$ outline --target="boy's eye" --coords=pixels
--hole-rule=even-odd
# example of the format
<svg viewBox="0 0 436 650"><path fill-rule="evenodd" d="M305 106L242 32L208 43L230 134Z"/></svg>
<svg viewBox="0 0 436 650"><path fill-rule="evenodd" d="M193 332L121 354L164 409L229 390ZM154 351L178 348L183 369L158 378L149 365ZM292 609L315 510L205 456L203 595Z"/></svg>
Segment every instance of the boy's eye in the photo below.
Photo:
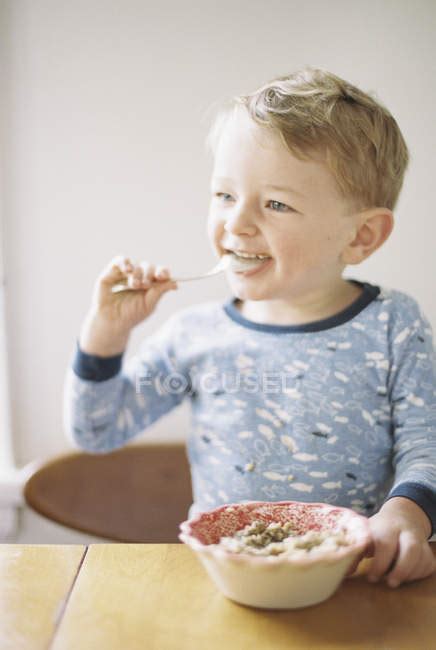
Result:
<svg viewBox="0 0 436 650"><path fill-rule="evenodd" d="M268 203L273 211L281 212L290 211L292 212L295 211L294 209L281 202L274 200L269 200ZM218 198L224 201L228 201L232 198L230 194L221 192L216 192L215 195Z"/></svg>
<svg viewBox="0 0 436 650"><path fill-rule="evenodd" d="M269 203L274 211L282 212L285 211L290 210L294 210L285 204L275 200L270 200Z"/></svg>
<svg viewBox="0 0 436 650"><path fill-rule="evenodd" d="M218 198L223 198L221 199L226 200L226 197L232 198L230 194L217 192L215 195Z"/></svg>

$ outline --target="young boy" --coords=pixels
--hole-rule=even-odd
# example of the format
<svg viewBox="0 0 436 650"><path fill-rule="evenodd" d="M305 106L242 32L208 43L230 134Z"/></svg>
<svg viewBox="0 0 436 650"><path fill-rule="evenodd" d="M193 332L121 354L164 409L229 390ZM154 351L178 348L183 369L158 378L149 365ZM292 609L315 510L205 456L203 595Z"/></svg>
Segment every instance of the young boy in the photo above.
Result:
<svg viewBox="0 0 436 650"><path fill-rule="evenodd" d="M256 258L245 262L247 270L225 272L233 295L224 305L215 300L178 311L161 327L122 368L122 357L132 328L150 315L165 292L177 288L168 268L116 258L97 279L92 305L82 328L76 354L65 385L65 426L76 444L94 454L120 447L188 397L192 408L192 431L187 442L194 496L189 515L229 502L293 500L334 503L369 516L373 540L370 579L385 578L391 586L431 575L436 565L428 540L436 528L436 484L435 359L431 328L415 300L407 294L342 277L345 266L362 263L388 239L393 227L393 214L408 163L408 150L395 119L377 100L327 71L307 67L289 76L275 79L250 95L236 98L218 115L208 139L214 155L208 232L217 255L231 254L233 259ZM112 293L112 286L125 280L132 291Z"/></svg>

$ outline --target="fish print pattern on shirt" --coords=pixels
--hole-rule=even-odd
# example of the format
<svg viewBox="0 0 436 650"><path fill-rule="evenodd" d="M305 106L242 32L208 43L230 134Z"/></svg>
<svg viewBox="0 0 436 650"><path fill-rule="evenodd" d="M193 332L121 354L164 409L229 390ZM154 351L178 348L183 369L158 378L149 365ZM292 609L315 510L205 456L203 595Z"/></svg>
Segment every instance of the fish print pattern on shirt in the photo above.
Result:
<svg viewBox="0 0 436 650"><path fill-rule="evenodd" d="M342 322L310 332L300 328L248 326L236 313L233 299L225 305L216 300L180 310L141 345L138 352L125 362L120 373L102 382L83 378L69 368L65 388L65 426L78 445L93 453L103 453L121 446L186 399L190 401L192 417L187 449L191 470L194 502L189 515L227 503L248 500L294 500L333 503L369 516L377 511L395 487L408 482L436 491L436 385L435 356L431 327L416 301L406 293L382 288L359 312Z"/></svg>

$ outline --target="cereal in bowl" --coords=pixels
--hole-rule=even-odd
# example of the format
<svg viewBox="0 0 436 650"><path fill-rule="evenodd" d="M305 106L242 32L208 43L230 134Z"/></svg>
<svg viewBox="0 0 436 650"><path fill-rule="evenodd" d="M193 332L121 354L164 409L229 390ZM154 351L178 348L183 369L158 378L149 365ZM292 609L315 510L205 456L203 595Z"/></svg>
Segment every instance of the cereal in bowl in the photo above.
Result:
<svg viewBox="0 0 436 650"><path fill-rule="evenodd" d="M335 550L342 546L346 546L349 544L345 530L341 528L340 532L310 530L303 534L299 534L291 522L280 523L276 522L269 523L256 519L242 529L235 532L233 536L225 536L221 538L218 545L231 552L268 556L273 555L303 555L315 549L320 551Z"/></svg>

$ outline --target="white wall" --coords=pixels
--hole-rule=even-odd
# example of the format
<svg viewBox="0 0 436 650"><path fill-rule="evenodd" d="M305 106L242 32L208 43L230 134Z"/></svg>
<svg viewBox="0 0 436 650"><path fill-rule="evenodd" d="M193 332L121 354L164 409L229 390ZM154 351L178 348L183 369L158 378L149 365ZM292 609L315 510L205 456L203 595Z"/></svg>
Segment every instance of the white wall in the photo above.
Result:
<svg viewBox="0 0 436 650"><path fill-rule="evenodd" d="M374 90L395 116L410 147L412 160L396 215L397 225L389 242L361 267L349 269L348 275L408 291L416 297L436 327L434 186L436 137L434 126L436 5L430 0L297 2L292 0L255 0L208 2L84 0L11 0L2 2L2 174L11 391L16 458L19 464L68 449L62 429L62 389L64 376L97 273L117 253L168 265L176 273L202 272L214 263L205 228L211 162L204 151L205 111L213 102L250 90L277 74L285 74L304 64L320 65L368 91ZM155 314L134 333L128 353L133 352L141 338L156 329L173 310L211 298L224 299L229 293L222 277L187 284L165 296ZM144 437L185 436L189 422L188 407L184 405L155 425Z"/></svg>

